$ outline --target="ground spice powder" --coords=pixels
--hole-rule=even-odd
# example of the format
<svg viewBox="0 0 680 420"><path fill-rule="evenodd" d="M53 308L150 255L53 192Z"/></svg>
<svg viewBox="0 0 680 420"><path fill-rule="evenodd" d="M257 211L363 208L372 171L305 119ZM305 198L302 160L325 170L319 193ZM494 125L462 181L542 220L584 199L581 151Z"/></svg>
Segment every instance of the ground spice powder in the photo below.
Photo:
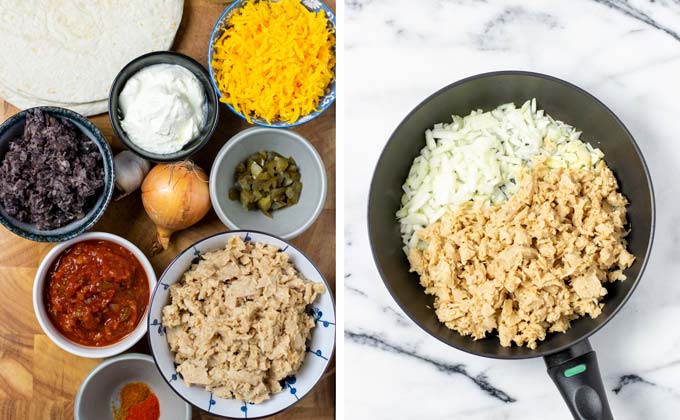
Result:
<svg viewBox="0 0 680 420"><path fill-rule="evenodd" d="M119 401L120 399L120 406L113 409L114 420L158 420L160 416L160 409L158 399L149 388L148 385L141 382L133 382L124 386L120 392Z"/></svg>
<svg viewBox="0 0 680 420"><path fill-rule="evenodd" d="M160 409L159 402L156 396L151 392L146 399L142 402L131 407L125 419L126 420L158 420L160 416Z"/></svg>

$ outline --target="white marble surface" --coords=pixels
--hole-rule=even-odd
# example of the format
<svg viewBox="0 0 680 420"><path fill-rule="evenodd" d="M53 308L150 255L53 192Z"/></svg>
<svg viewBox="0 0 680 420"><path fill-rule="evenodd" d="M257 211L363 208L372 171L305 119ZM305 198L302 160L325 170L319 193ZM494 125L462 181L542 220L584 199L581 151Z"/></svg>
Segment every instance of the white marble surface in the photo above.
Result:
<svg viewBox="0 0 680 420"><path fill-rule="evenodd" d="M623 310L590 340L597 353L615 419L680 419L680 166L680 2L676 0L560 0L546 1L506 0L345 0L345 66L346 152L345 184L346 352L345 411L347 419L571 419L541 359L508 362L475 357L446 346L419 329L401 312L384 287L371 258L365 221L369 181L378 155L393 129L412 108L432 92L463 77L494 70L517 69L547 73L578 84L606 103L625 123L641 147L652 172L657 204L657 230L651 261L637 290ZM495 397L487 389L498 390Z"/></svg>

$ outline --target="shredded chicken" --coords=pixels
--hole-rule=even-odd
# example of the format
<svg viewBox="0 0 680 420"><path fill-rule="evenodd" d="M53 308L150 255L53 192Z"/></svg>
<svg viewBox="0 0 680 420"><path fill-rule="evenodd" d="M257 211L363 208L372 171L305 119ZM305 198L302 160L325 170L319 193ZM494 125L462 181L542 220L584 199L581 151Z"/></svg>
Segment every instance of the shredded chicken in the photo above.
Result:
<svg viewBox="0 0 680 420"><path fill-rule="evenodd" d="M273 246L261 243L244 242L239 236L233 236L225 248L203 254L200 261L189 269L181 280L170 287L171 302L163 310L163 324L166 328L168 342L178 365L177 369L187 386L196 385L204 387L219 397L234 398L255 403L263 401L282 389L279 381L297 372L305 356L306 342L311 338L311 329L316 325L313 317L306 312L306 307L325 291L324 285L305 280L295 268L287 255Z"/></svg>
<svg viewBox="0 0 680 420"><path fill-rule="evenodd" d="M635 257L626 250L626 198L618 192L618 184L610 170L602 160L592 170L574 169L550 169L542 160L535 160L533 170L524 169L521 175L519 191L502 206L485 206L473 203L446 214L437 222L418 232L426 246L412 249L409 256L412 271L417 272L427 293L435 296L435 307L438 318L449 328L479 340L496 329L502 346L525 345L532 349L551 332L566 332L572 320L587 315L594 318L600 315L603 305L600 300L608 293L603 283L626 279L622 271L633 264Z"/></svg>

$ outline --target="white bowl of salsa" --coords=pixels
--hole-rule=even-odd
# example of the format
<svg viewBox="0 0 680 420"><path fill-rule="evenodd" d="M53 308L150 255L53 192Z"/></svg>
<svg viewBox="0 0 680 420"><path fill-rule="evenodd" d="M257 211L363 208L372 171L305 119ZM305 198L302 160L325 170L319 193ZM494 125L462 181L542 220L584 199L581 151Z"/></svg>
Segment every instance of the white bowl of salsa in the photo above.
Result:
<svg viewBox="0 0 680 420"><path fill-rule="evenodd" d="M84 234L55 246L43 259L36 274L33 290L33 303L35 314L45 334L62 349L78 356L90 358L103 358L119 354L133 346L147 331L146 315L149 307L150 295L156 284L157 280L153 267L142 251L130 241L113 234L101 232L93 232Z"/></svg>

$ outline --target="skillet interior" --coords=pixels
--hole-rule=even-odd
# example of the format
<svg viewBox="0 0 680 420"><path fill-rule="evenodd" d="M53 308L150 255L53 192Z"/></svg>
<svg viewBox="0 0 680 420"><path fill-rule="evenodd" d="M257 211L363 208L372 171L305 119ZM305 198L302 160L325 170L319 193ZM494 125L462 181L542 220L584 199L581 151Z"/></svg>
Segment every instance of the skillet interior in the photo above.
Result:
<svg viewBox="0 0 680 420"><path fill-rule="evenodd" d="M654 204L652 187L648 170L633 138L618 118L599 101L581 89L558 79L535 73L506 71L478 75L455 83L439 91L424 101L409 114L391 136L377 164L370 191L368 214L369 233L375 261L385 283L396 302L419 326L438 339L461 350L488 357L507 358L537 357L559 351L587 337L607 322L627 300L642 274L651 245L654 227ZM475 109L490 110L503 103L513 102L518 106L530 98L536 98L538 107L556 119L561 120L583 131L581 138L604 151L606 162L618 179L621 190L631 203L628 209L628 221L632 230L628 238L628 249L637 257L634 265L625 271L628 280L606 285L608 292L602 314L597 319L581 318L573 322L567 333L550 334L534 351L524 347L501 348L496 335L489 335L486 339L475 341L447 328L439 322L433 309L433 297L425 295L416 274L408 272L409 266L402 249L399 226L395 214L399 207L402 194L401 186L406 178L412 162L424 145L424 132L436 123L450 121L451 114L466 115Z"/></svg>

